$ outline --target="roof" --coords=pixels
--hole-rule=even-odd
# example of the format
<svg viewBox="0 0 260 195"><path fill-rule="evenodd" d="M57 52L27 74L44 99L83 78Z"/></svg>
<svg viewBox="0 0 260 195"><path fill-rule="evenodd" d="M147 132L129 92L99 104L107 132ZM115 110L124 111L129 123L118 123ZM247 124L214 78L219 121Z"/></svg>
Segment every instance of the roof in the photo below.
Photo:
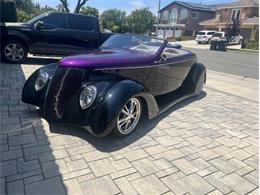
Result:
<svg viewBox="0 0 260 195"><path fill-rule="evenodd" d="M248 18L245 20L243 22L244 25L259 25L259 18L255 16L256 17Z"/></svg>
<svg viewBox="0 0 260 195"><path fill-rule="evenodd" d="M199 25L213 25L218 23L216 18L214 18L212 19L206 20L199 23Z"/></svg>
<svg viewBox="0 0 260 195"><path fill-rule="evenodd" d="M173 1L173 2L169 4L160 10L160 12L166 9L172 5L175 4L181 5L188 8L195 10L206 11L214 11L214 8L216 8L216 5L210 5L202 4L187 2L177 1Z"/></svg>
<svg viewBox="0 0 260 195"><path fill-rule="evenodd" d="M242 25L259 25L259 18L255 16L255 17L245 19L242 23ZM214 18L212 19L206 20L199 23L199 25L214 25L221 24L216 20L218 19Z"/></svg>
<svg viewBox="0 0 260 195"><path fill-rule="evenodd" d="M259 3L258 0L236 0L238 1L234 1L229 3L221 4L219 4L216 9L223 9L230 8L245 7L259 7Z"/></svg>

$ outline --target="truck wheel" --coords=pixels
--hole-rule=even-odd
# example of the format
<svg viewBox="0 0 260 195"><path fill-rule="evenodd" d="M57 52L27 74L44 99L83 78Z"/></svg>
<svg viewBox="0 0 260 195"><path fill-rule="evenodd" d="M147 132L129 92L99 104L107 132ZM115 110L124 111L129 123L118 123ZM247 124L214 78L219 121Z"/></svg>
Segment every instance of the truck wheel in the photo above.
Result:
<svg viewBox="0 0 260 195"><path fill-rule="evenodd" d="M139 98L135 97L132 97L126 102L119 112L117 116L114 129L112 130L112 134L119 137L128 135L134 131L134 130L137 126L140 120L142 113L142 102Z"/></svg>
<svg viewBox="0 0 260 195"><path fill-rule="evenodd" d="M19 41L15 40L9 40L11 41L7 41L4 46L2 51L4 59L8 62L11 63L21 63L25 61L27 57L28 52L24 44Z"/></svg>

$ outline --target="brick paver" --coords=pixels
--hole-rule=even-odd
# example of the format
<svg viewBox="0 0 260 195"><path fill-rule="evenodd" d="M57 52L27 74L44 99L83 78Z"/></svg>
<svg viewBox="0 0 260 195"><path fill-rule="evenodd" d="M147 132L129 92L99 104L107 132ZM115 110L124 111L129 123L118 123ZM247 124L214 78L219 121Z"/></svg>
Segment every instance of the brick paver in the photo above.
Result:
<svg viewBox="0 0 260 195"><path fill-rule="evenodd" d="M80 128L51 125L39 116L39 111L33 106L21 103L21 91L26 78L36 69L40 67L35 65L13 65L1 64L0 71L1 84L0 89L1 98L0 165L0 194L6 194L157 194L243 194L258 194L258 174L259 170L258 163L258 103L244 98L206 88L204 93L200 97L187 100L179 104L166 113L149 122L145 123L138 131L125 138L117 139L110 136L103 138L96 138Z"/></svg>

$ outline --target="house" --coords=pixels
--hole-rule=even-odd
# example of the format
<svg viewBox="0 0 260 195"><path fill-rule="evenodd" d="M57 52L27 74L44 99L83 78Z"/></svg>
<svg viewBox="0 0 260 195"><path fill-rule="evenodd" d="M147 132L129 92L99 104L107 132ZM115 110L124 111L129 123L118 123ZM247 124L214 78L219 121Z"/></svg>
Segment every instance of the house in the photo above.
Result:
<svg viewBox="0 0 260 195"><path fill-rule="evenodd" d="M188 36L195 36L196 32L203 29L203 26L198 25L199 22L211 19L215 17L215 12L214 10L215 6L200 4L177 1L175 1L160 10L159 11L159 24L155 25L156 29L157 36L163 38L171 37Z"/></svg>
<svg viewBox="0 0 260 195"><path fill-rule="evenodd" d="M203 26L203 29L223 31L225 31L228 25L229 25L235 20L240 20L240 34L246 39L250 40L254 40L258 34L259 30L259 4L258 0L239 0L237 1L220 5L217 6L215 10L216 12L216 16L215 18L206 20L199 23L199 25Z"/></svg>

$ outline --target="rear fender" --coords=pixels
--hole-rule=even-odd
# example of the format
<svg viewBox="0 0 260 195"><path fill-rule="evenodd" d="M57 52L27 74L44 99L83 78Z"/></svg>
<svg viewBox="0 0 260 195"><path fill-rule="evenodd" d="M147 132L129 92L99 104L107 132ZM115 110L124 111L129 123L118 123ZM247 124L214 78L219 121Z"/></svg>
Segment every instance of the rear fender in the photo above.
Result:
<svg viewBox="0 0 260 195"><path fill-rule="evenodd" d="M189 93L195 93L195 90L199 79L201 74L204 73L204 83L206 83L206 69L204 64L200 63L195 63L192 67L190 71L184 81L182 87L186 89L184 90L188 90Z"/></svg>

